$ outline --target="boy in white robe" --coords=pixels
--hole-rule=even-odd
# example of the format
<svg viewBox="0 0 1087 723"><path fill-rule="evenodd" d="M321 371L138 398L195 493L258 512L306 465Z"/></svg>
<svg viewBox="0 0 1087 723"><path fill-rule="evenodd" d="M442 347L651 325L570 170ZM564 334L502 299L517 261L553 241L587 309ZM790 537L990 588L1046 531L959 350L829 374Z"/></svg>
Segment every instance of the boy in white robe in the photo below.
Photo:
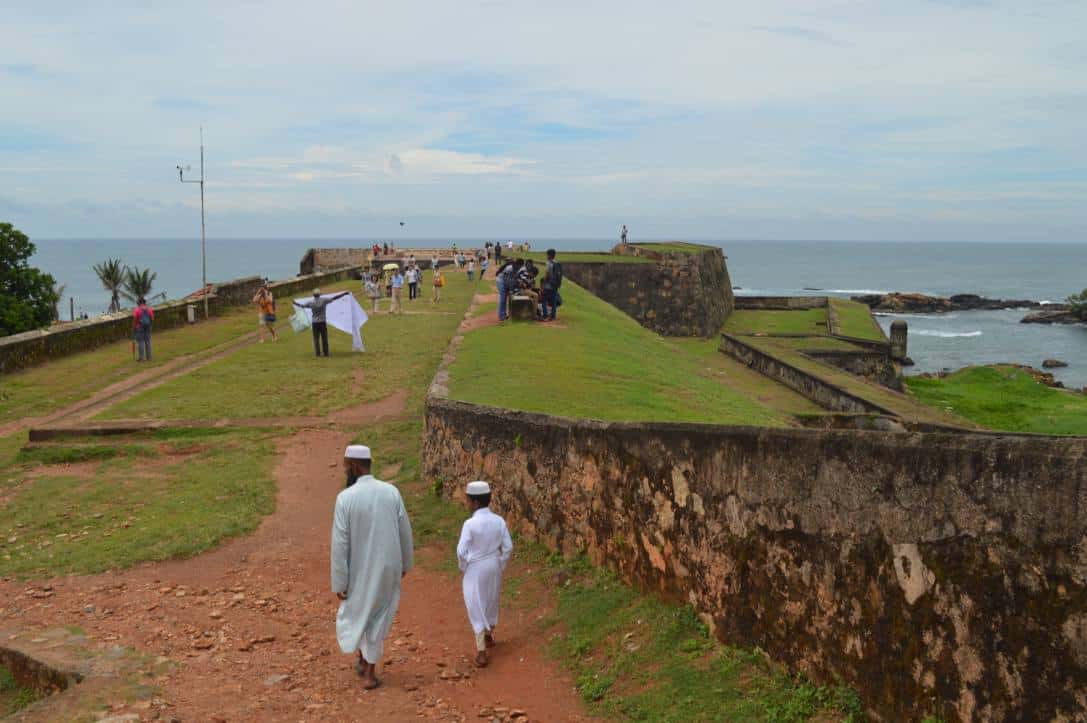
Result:
<svg viewBox="0 0 1087 723"><path fill-rule="evenodd" d="M474 662L479 668L488 665L488 649L495 645L493 631L497 625L502 575L513 549L512 540L503 518L490 511L491 490L487 482L475 481L467 485L467 504L473 515L463 524L457 551L459 567L464 574L462 587L469 620L475 634L477 654Z"/></svg>
<svg viewBox="0 0 1087 723"><path fill-rule="evenodd" d="M370 449L362 445L352 445L346 448L344 463L348 486L337 495L331 538L331 588L341 602L336 619L336 635L343 653L358 653L356 668L363 680L363 687L368 690L378 687L381 681L376 677L376 666L383 652L384 641L392 626L400 598L402 578L413 565L412 532L399 490L392 485L374 478L370 473L372 463Z"/></svg>

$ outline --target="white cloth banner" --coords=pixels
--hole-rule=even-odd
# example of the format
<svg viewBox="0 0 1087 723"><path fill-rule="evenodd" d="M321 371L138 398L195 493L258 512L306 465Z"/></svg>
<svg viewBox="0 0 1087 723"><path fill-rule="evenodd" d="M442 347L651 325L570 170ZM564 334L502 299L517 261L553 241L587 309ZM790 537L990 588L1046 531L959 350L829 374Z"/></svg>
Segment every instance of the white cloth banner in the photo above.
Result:
<svg viewBox="0 0 1087 723"><path fill-rule="evenodd" d="M328 304L325 308L326 324L353 336L352 347L353 351L365 351L361 335L361 328L368 320L368 316L351 293ZM304 307L295 307L299 311L303 312L308 320L312 321L312 309ZM312 297L302 299L295 299L300 303L312 301ZM330 298L336 294L324 294L321 298Z"/></svg>

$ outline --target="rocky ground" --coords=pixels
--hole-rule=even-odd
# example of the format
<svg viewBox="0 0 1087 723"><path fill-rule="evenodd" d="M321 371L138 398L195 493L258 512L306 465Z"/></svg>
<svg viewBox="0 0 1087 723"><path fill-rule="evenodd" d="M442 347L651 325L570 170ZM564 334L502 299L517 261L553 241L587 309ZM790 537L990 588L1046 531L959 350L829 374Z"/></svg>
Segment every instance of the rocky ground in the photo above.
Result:
<svg viewBox="0 0 1087 723"><path fill-rule="evenodd" d="M456 576L437 570L434 563L451 554L455 541L418 550L422 564L406 576L401 608L378 672L385 684L374 692L364 692L352 667L352 659L339 651L334 634L335 599L328 589L328 550L332 500L342 484L339 460L346 435L308 429L284 442L276 473L279 489L276 510L252 536L234 540L213 552L192 559L142 565L124 572L27 582L0 580L0 622L30 632L67 624L85 630L89 646L127 646L167 664L152 682L157 692L150 699L104 701L111 720L241 721L260 720L495 720L578 721L587 719L571 679L541 652L547 641L542 622L546 609L506 606L491 666L480 671L468 663L474 647Z"/></svg>

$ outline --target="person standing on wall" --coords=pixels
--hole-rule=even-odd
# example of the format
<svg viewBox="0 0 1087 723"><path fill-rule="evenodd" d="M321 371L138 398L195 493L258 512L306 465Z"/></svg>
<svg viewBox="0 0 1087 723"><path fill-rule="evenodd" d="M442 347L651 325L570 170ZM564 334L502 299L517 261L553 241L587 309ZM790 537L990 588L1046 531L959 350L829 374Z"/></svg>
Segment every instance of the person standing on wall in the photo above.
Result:
<svg viewBox="0 0 1087 723"><path fill-rule="evenodd" d="M265 330L269 331L273 342L277 341L278 337L274 326L276 321L275 310L275 300L273 295L268 286L267 279L264 279L260 288L253 298L253 302L259 306L259 325L260 343L264 343L265 337Z"/></svg>
<svg viewBox="0 0 1087 723"><path fill-rule="evenodd" d="M137 361L151 361L151 333L154 317L153 309L147 305L145 298L139 297L137 306L134 310L134 336L138 352Z"/></svg>
<svg viewBox="0 0 1087 723"><path fill-rule="evenodd" d="M621 242L624 246L628 244L628 232L627 228L624 223L621 230Z"/></svg>
<svg viewBox="0 0 1087 723"><path fill-rule="evenodd" d="M330 303L348 295L349 290L333 296L323 297L319 289L314 289L312 300L305 302L293 301L294 306L311 309L312 316L311 323L316 357L329 357L329 348L326 318L326 308Z"/></svg>

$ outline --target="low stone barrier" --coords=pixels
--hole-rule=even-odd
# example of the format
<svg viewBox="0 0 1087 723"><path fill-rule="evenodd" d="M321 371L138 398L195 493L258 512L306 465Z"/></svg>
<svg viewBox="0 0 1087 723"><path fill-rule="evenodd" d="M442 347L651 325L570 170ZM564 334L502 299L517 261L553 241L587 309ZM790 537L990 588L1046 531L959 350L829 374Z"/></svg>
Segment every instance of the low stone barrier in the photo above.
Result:
<svg viewBox="0 0 1087 723"><path fill-rule="evenodd" d="M515 412L432 397L427 401L423 456L424 474L449 496L459 496L465 482L482 477L493 482L495 507L517 531L570 555L583 553L644 588L693 605L723 642L761 648L775 658L824 682L842 681L858 689L872 718L890 721L919 720L926 714L967 721L1082 720L1087 713L1087 440L1011 436L776 429L659 423L605 423Z"/></svg>
<svg viewBox="0 0 1087 723"><path fill-rule="evenodd" d="M132 311L128 310L88 320L78 321L56 326L45 330L37 330L0 338L0 374L30 367L75 353L91 350L107 344L132 337L133 328ZM248 305L261 282L260 277L254 276L215 285L215 292L208 299L210 316L218 316L228 308ZM276 297L290 296L323 284L335 283L358 275L358 268L342 268L337 270L270 283L270 287ZM189 324L187 306L196 305L196 322L203 321L203 298L193 301L174 301L153 306L155 314L154 329L158 332Z"/></svg>
<svg viewBox="0 0 1087 723"><path fill-rule="evenodd" d="M740 310L783 310L788 311L821 308L827 308L830 304L827 296L753 296L735 295L735 309Z"/></svg>
<svg viewBox="0 0 1087 723"><path fill-rule="evenodd" d="M730 334L722 334L719 349L747 366L801 394L826 409L839 412L898 416L894 412L856 395L829 381L821 378L757 348ZM858 356L864 353L848 352L848 356Z"/></svg>

